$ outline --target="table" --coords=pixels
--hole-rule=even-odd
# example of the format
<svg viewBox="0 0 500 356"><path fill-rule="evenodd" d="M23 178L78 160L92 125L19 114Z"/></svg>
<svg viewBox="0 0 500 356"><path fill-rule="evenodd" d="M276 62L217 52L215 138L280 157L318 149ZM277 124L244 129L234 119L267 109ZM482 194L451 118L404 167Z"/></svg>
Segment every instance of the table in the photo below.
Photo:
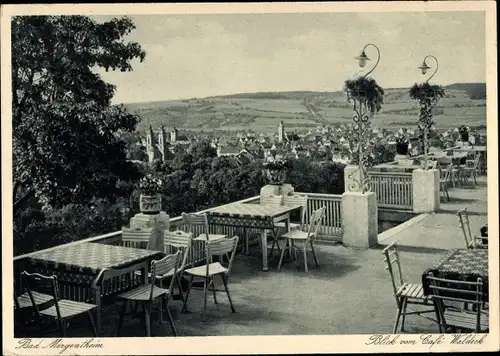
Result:
<svg viewBox="0 0 500 356"><path fill-rule="evenodd" d="M427 277L431 271L435 277L461 280L473 282L477 282L478 277L482 278L483 284L484 299L488 301L488 250L484 249L454 249L447 252L439 262L434 266L426 270L422 276L422 283L425 296L430 294L430 289Z"/></svg>
<svg viewBox="0 0 500 356"><path fill-rule="evenodd" d="M255 228L262 229L263 233L261 234L262 244L263 271L268 271L267 240L267 234L268 230L274 230L276 222L285 221L285 225L287 230L289 229L290 217L291 212L303 207L299 205L279 205L281 206L246 203L238 203L219 207L208 212L209 224L225 226L229 226L243 228Z"/></svg>
<svg viewBox="0 0 500 356"><path fill-rule="evenodd" d="M141 284L145 283L149 264L153 260L165 256L162 252L96 243L83 243L79 244L70 244L53 249L34 253L30 258L30 264L37 273L56 275L59 283L63 286L69 286L74 288L63 288L62 298L80 301L87 301L91 300L98 305L96 324L99 331L100 329L101 289L94 284L96 278L102 269L114 269L141 270ZM87 289L91 289L91 295L87 295ZM119 288L115 292L121 292Z"/></svg>
<svg viewBox="0 0 500 356"><path fill-rule="evenodd" d="M479 170L482 175L486 174L487 168L487 146L468 146L467 148L463 147L456 147L452 150L466 153L468 152L471 153L479 153L480 155L480 165Z"/></svg>

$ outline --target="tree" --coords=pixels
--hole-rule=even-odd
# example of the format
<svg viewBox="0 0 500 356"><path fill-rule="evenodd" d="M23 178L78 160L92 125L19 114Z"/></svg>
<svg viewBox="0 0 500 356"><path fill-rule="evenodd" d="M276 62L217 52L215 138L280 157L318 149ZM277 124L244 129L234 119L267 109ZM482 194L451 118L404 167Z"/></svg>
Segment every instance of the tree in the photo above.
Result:
<svg viewBox="0 0 500 356"><path fill-rule="evenodd" d="M123 143L113 135L119 130L129 132L135 129L138 120L137 116L130 114L121 106L112 106L111 102L115 89L113 85L104 82L94 68L100 68L125 71L132 70L131 61L137 58L144 61L145 53L139 44L122 40L136 27L129 18L116 18L104 23L99 23L86 16L25 16L12 18L12 75L14 212L30 198L34 196L48 208L59 208L70 203L85 203L96 197L113 200L117 192L117 183L121 180L133 180L137 172L132 165L127 163Z"/></svg>

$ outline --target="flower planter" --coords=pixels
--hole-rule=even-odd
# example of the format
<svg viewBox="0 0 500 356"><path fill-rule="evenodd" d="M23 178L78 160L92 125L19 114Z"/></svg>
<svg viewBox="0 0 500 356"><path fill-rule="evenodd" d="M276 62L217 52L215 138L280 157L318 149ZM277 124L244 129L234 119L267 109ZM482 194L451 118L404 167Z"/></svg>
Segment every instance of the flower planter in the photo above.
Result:
<svg viewBox="0 0 500 356"><path fill-rule="evenodd" d="M141 194L139 203L141 212L145 214L158 214L161 210L162 203L162 199L161 194L149 195L145 195Z"/></svg>
<svg viewBox="0 0 500 356"><path fill-rule="evenodd" d="M267 177L269 181L269 184L274 185L281 185L285 182L286 178L286 172L288 171L281 169L267 169Z"/></svg>
<svg viewBox="0 0 500 356"><path fill-rule="evenodd" d="M396 143L396 150L397 154L402 155L408 155L409 147L409 143Z"/></svg>

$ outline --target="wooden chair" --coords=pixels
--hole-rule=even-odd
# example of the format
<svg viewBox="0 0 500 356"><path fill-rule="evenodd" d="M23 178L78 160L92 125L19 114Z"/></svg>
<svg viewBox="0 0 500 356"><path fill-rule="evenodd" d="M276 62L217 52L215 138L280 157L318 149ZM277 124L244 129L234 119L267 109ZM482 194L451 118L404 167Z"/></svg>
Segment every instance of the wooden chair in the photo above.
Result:
<svg viewBox="0 0 500 356"><path fill-rule="evenodd" d="M121 245L125 247L139 248L143 249L146 248L150 241L153 234L153 228L134 228L122 227L122 240Z"/></svg>
<svg viewBox="0 0 500 356"><path fill-rule="evenodd" d="M121 312L117 331L117 335L119 336L123 321L123 317L128 304L132 302L141 305L144 311L146 330L146 336L151 336L151 317L152 308L158 299L160 302L160 322L164 321L161 315L163 308L167 311L169 322L175 337L177 333L168 305L169 298L172 294L175 278L171 278L168 289L163 288L163 280L169 275L176 275L180 260L181 254L179 250L177 253L169 255L159 260L151 261L151 275L150 282L118 295L117 298L124 301ZM111 279L116 276L120 276L121 271L109 269L105 271L104 279ZM158 279L161 284L159 288L155 283Z"/></svg>
<svg viewBox="0 0 500 356"><path fill-rule="evenodd" d="M44 316L56 321L62 333L62 337L66 337L66 330L70 320L79 315L86 314L93 330L94 336L98 335L91 312L97 309L97 305L86 303L62 299L59 298L59 293L57 280L57 276L47 276L37 273L29 273L23 270L22 275L23 283L30 300L36 316L39 317ZM51 298L44 303L41 303L42 299L46 299L49 294Z"/></svg>
<svg viewBox="0 0 500 356"><path fill-rule="evenodd" d="M480 158L480 154L479 153L475 155L474 160L468 160L466 161L466 165L462 167L462 172L464 180L464 183L467 183L468 179L471 178L473 179L473 186L475 187L477 184L476 176L479 169Z"/></svg>
<svg viewBox="0 0 500 356"><path fill-rule="evenodd" d="M460 227L462 230L465 242L466 249L487 249L488 245L482 244L482 240L488 238L474 235L471 232L470 224L469 219L467 208L463 208L457 212L458 218L459 216Z"/></svg>
<svg viewBox="0 0 500 356"><path fill-rule="evenodd" d="M442 166L438 163L438 167L440 174L440 191L444 193L447 201L451 200L449 198L448 185L449 187L452 171L452 164L449 164L446 169L446 170L443 171Z"/></svg>
<svg viewBox="0 0 500 356"><path fill-rule="evenodd" d="M234 238L212 241L206 244L206 264L201 266L186 269L184 273L190 277L189 287L184 300L183 312L187 310L187 304L190 292L194 289L193 284L194 278L203 279L204 301L204 305L203 314L205 314L207 306L207 293L210 287L213 294L214 302L217 303L216 291L217 293L223 290L216 290L214 281L216 276L220 276L224 286L224 291L226 292L233 314L235 311L228 288L228 279L232 266L238 242L238 236L232 237ZM231 254L227 266L223 266L220 262L213 262L213 256L221 257L230 253Z"/></svg>
<svg viewBox="0 0 500 356"><path fill-rule="evenodd" d="M179 295L184 304L184 296L182 284L183 276L184 271L188 264L188 259L190 255L192 243L192 234L183 231L177 230L175 231L165 231L164 235L165 253L170 254L180 251L181 255L181 262L179 267L175 276L175 284L179 291ZM168 272L167 277L171 278L173 274Z"/></svg>
<svg viewBox="0 0 500 356"><path fill-rule="evenodd" d="M157 275L156 278L155 283L159 282L162 289L164 281L171 278L175 278L174 285L178 287L179 292L178 296L184 301L184 296L181 282L182 280L182 274L188 262L188 257L190 256L192 241L192 234L179 230L174 231L163 231L164 240L163 244L165 254L175 254L178 250L181 254L181 262L174 277L173 270L172 270L163 275ZM151 282L152 273L151 270L148 274L149 281ZM141 275L141 271L135 271L136 275ZM177 296L172 295L174 299Z"/></svg>
<svg viewBox="0 0 500 356"><path fill-rule="evenodd" d="M442 327L447 332L456 332L452 328L462 329L478 333L487 332L489 329L489 317L487 311L482 309L483 303L483 283L481 278L477 278L477 282L472 282L434 277L431 272L427 277L430 283L429 287L431 291L436 311L439 316L439 331L442 332ZM453 303L458 303L473 304L473 311L465 310L457 308L452 305L445 305L445 301Z"/></svg>
<svg viewBox="0 0 500 356"><path fill-rule="evenodd" d="M312 213L307 231L305 231L305 224L302 229L293 230L282 235L286 239L286 243L285 248L282 249L280 258L278 266L278 270L280 272L283 261L284 253L287 246L293 249L298 249L294 246L294 242L298 242L302 243L302 249L304 260L305 268L305 272L308 273L307 248L307 244L310 244L314 259L317 267L319 266L315 252L313 244L313 240L317 235L319 228L321 222L324 216L327 207L322 207Z"/></svg>
<svg viewBox="0 0 500 356"><path fill-rule="evenodd" d="M182 217L184 222L187 227L188 232L195 236L199 234L193 241L214 241L227 238L227 235L223 234L210 234L209 231L208 215L206 213L198 214L190 213L192 214L182 213Z"/></svg>
<svg viewBox="0 0 500 356"><path fill-rule="evenodd" d="M418 315L435 322L438 322L421 314L435 312L435 308L415 311L408 309L408 305L431 306L429 297L424 295L423 287L422 284L410 284L404 281L399 255L396 243L393 243L385 248L382 252L384 255L384 260L387 264L386 269L390 274L394 297L397 305L397 315L393 330L394 335L397 332L401 316L402 316L401 325L401 331L404 332L404 324L406 315ZM438 317L437 312L435 317Z"/></svg>
<svg viewBox="0 0 500 356"><path fill-rule="evenodd" d="M301 210L300 221L296 222L290 222L289 226L289 230L302 229L305 223L307 211L308 197L305 195L301 195L296 194L292 195L288 195L283 197L283 205L297 205L301 206ZM275 239L273 239L273 243L271 249L270 256L273 252L276 244L278 251L281 251L278 241L279 236L277 232L277 235ZM282 231L286 228L286 222L278 222L274 224L276 228Z"/></svg>

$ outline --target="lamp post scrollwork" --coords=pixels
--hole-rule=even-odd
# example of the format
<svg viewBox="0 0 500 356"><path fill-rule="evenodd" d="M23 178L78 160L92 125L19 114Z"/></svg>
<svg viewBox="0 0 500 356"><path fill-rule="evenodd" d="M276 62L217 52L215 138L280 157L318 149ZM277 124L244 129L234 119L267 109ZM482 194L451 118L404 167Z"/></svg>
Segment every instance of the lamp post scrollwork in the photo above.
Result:
<svg viewBox="0 0 500 356"><path fill-rule="evenodd" d="M428 70L432 68L427 65L426 60L431 58L437 63L434 71L424 83L419 85L415 84L410 90L410 96L411 98L419 101L420 107L420 114L417 126L422 133L424 154L424 170L428 170L428 147L429 145L428 140L429 132L434 123L433 118L433 108L444 94L444 91L442 87L438 85L430 85L429 81L434 77L438 70L439 65L436 57L432 55L427 55L424 59L422 65L417 68L421 70L422 75L427 75Z"/></svg>
<svg viewBox="0 0 500 356"><path fill-rule="evenodd" d="M354 112L352 118L352 124L348 133L352 161L358 165L358 171L353 171L347 176L353 183L347 185L348 191L355 191L363 193L371 191L371 186L369 176L366 171L370 164L370 159L369 155L373 149L373 144L370 139L371 133L371 123L375 112L380 109L383 98L383 89L372 79L367 77L377 66L380 60L380 51L378 47L370 43L365 46L359 56L355 57L359 62L359 66L363 68L369 59L365 51L370 46L375 48L377 52L377 59L375 65L364 75L354 80L349 80L345 82L345 89L348 101L352 106ZM355 172L359 172L359 180L354 177Z"/></svg>

